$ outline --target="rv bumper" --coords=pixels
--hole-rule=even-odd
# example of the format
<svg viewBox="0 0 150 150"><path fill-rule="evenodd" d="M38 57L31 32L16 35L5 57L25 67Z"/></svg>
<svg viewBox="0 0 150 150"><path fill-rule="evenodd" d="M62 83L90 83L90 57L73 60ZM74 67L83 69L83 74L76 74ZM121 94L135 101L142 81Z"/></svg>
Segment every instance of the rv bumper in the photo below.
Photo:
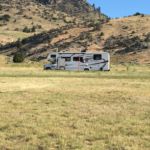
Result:
<svg viewBox="0 0 150 150"><path fill-rule="evenodd" d="M47 64L43 66L43 69L46 70L51 70L51 66L48 64Z"/></svg>

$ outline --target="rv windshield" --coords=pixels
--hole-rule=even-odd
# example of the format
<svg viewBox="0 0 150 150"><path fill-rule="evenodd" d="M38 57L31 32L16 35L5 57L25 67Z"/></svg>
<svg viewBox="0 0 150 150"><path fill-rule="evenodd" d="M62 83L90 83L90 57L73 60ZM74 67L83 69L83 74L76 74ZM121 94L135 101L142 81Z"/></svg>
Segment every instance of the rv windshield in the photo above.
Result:
<svg viewBox="0 0 150 150"><path fill-rule="evenodd" d="M51 57L51 63L54 64L56 63L56 55L52 54Z"/></svg>

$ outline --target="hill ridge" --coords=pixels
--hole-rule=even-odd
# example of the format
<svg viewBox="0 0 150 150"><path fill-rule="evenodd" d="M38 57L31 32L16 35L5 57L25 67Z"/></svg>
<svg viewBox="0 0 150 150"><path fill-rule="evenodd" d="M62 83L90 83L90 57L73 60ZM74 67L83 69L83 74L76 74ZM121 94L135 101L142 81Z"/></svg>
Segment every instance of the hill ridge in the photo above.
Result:
<svg viewBox="0 0 150 150"><path fill-rule="evenodd" d="M11 1L5 0L0 2L0 9L2 10L0 14L0 53L11 56L18 50L17 46L16 46L18 42L21 42L22 48L27 51L27 58L33 60L41 60L45 59L47 54L53 50L57 48L59 51L63 50L78 51L83 50L106 51L110 52L112 58L119 58L119 62L140 62L140 59L144 60L143 63L149 63L148 57L137 58L137 56L146 56L150 55L149 33L150 33L150 15L139 15L116 19L110 19L97 9L93 6L89 5L86 1L82 1L61 0L55 2L50 1L28 0L13 0ZM37 38L35 37L39 37L42 41L38 43L38 40L33 44L32 40ZM55 37L49 38L55 29L57 33ZM29 42L24 45L24 41ZM13 5L10 8L10 2ZM23 8L27 5L26 9Z"/></svg>

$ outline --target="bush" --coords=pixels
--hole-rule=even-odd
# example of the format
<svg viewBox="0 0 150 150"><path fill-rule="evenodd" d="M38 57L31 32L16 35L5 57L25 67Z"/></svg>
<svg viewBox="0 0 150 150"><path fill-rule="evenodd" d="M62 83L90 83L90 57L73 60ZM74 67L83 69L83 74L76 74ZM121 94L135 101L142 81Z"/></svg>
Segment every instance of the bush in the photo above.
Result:
<svg viewBox="0 0 150 150"><path fill-rule="evenodd" d="M102 32L101 31L100 36L104 36L104 32Z"/></svg>
<svg viewBox="0 0 150 150"><path fill-rule="evenodd" d="M137 16L141 15L139 12L135 12L137 13L133 14L133 16Z"/></svg>
<svg viewBox="0 0 150 150"><path fill-rule="evenodd" d="M141 13L141 17L144 17L146 15L142 14Z"/></svg>
<svg viewBox="0 0 150 150"><path fill-rule="evenodd" d="M101 23L98 22L94 24L94 30L100 30L101 28Z"/></svg>
<svg viewBox="0 0 150 150"><path fill-rule="evenodd" d="M132 15L135 16L140 16L144 17L144 14L137 12L134 14Z"/></svg>
<svg viewBox="0 0 150 150"><path fill-rule="evenodd" d="M29 29L26 25L22 31L26 33L36 32L36 26L34 26L30 28Z"/></svg>
<svg viewBox="0 0 150 150"><path fill-rule="evenodd" d="M28 33L31 32L29 28L28 27L23 27L25 28L21 31Z"/></svg>
<svg viewBox="0 0 150 150"><path fill-rule="evenodd" d="M16 52L13 57L13 62L16 63L22 63L24 61L25 57L24 53L22 52Z"/></svg>
<svg viewBox="0 0 150 150"><path fill-rule="evenodd" d="M36 27L34 26L32 27L30 32L36 32Z"/></svg>
<svg viewBox="0 0 150 150"><path fill-rule="evenodd" d="M0 17L0 21L9 21L10 17L10 15L6 14L1 16Z"/></svg>

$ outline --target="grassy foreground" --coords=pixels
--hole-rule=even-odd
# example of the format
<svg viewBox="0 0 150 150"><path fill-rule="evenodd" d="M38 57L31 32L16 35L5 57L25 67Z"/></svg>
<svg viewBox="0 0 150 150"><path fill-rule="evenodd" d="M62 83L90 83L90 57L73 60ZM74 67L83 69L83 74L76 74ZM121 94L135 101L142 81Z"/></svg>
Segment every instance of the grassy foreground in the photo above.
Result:
<svg viewBox="0 0 150 150"><path fill-rule="evenodd" d="M144 150L150 150L150 66L113 66L111 72L74 72L44 71L38 66L33 67L24 65L20 66L19 65L7 66L0 66L0 149L27 150L45 150L49 149L68 150Z"/></svg>

